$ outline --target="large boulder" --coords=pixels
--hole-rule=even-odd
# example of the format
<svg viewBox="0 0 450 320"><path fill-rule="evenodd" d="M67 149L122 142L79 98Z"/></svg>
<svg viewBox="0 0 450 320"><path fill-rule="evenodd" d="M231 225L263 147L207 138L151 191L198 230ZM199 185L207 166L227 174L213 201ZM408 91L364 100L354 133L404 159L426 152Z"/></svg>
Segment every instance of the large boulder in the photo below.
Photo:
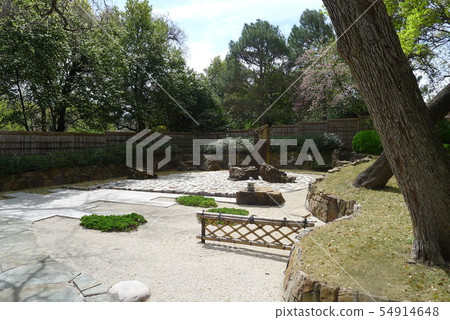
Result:
<svg viewBox="0 0 450 320"><path fill-rule="evenodd" d="M259 175L258 170L256 167L252 166L243 168L239 167L238 167L233 166L229 167L229 177L228 179L233 181L244 180L248 180L251 178L255 180L259 180Z"/></svg>
<svg viewBox="0 0 450 320"><path fill-rule="evenodd" d="M287 176L286 172L280 170L271 165L265 163L260 166L259 173L261 176L263 180L273 183L291 183L295 182L296 178L296 177L291 176Z"/></svg>

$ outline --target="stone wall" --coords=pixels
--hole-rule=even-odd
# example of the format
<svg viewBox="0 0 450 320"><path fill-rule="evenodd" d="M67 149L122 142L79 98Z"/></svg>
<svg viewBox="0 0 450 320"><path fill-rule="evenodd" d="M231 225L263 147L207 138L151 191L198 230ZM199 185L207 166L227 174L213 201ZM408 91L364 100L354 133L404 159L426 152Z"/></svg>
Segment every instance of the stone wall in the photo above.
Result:
<svg viewBox="0 0 450 320"><path fill-rule="evenodd" d="M285 272L283 299L287 302L370 302L374 301L381 302L392 301L386 297L382 297L371 295L348 288L332 285L313 279L301 270L301 247L299 241L298 241L292 250L286 271Z"/></svg>
<svg viewBox="0 0 450 320"><path fill-rule="evenodd" d="M330 222L342 217L351 215L358 211L360 207L355 200L345 200L338 197L334 195L328 194L321 188L314 183L310 183L306 200L306 209L312 213L312 215L316 217L326 223Z"/></svg>
<svg viewBox="0 0 450 320"><path fill-rule="evenodd" d="M56 168L44 171L35 171L18 174L14 174L2 177L0 177L0 192L5 191L10 191L51 186L95 180L99 180L123 176L127 176L130 172L129 168L122 164L111 164L106 166L84 166L68 168Z"/></svg>

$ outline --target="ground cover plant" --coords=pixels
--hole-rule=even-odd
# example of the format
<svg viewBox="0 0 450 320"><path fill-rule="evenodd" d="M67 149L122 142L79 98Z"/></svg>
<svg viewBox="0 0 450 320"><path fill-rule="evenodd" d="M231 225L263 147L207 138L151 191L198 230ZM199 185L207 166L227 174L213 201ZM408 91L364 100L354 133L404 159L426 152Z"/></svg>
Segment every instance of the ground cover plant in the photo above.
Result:
<svg viewBox="0 0 450 320"><path fill-rule="evenodd" d="M80 225L86 228L91 229L99 230L103 232L116 232L131 231L135 229L140 225L144 224L148 221L141 215L134 213L123 215L97 215L95 214L82 216L81 220Z"/></svg>
<svg viewBox="0 0 450 320"><path fill-rule="evenodd" d="M249 215L249 211L244 209L232 208L222 207L224 208L212 208L205 211L208 212L215 213L230 214L235 215L248 216ZM210 219L206 220L207 224L216 224L220 225L224 224L224 220L208 220ZM236 223L231 222L227 222L227 225L231 225L232 226L236 225Z"/></svg>
<svg viewBox="0 0 450 320"><path fill-rule="evenodd" d="M353 199L362 206L362 213L351 219L331 223L317 229L311 234L302 240L302 265L304 271L315 279L332 285L350 288L364 292L322 249L323 248L366 290L371 294L385 296L394 300L423 301L448 301L450 297L450 279L448 275L450 270L412 263L409 255L413 241L413 236L411 222L405 203L394 177L389 181L386 188L379 190L373 190L352 187L352 182L357 175L374 162L370 162L356 166L342 167L340 172L329 175L317 185L329 193L347 200Z"/></svg>
<svg viewBox="0 0 450 320"><path fill-rule="evenodd" d="M225 207L223 208L212 208L205 211L208 212L217 213L230 214L246 216L249 215L249 211L244 209L231 208L227 208Z"/></svg>
<svg viewBox="0 0 450 320"><path fill-rule="evenodd" d="M213 198L203 197L205 196L193 195L189 195L187 196L182 196L178 197L175 199L177 203L187 206L202 207L206 208L211 207L217 207L217 204Z"/></svg>

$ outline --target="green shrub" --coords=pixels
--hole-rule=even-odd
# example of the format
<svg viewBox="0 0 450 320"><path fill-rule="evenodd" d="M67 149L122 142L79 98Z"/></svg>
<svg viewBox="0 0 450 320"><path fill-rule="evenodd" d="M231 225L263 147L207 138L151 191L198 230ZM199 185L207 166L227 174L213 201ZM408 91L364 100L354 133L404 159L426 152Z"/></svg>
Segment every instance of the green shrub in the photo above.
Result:
<svg viewBox="0 0 450 320"><path fill-rule="evenodd" d="M375 130L369 130L365 131L358 132L353 138L352 145L354 151L360 153L364 153L376 155L380 155L383 151L382 145L378 135Z"/></svg>
<svg viewBox="0 0 450 320"><path fill-rule="evenodd" d="M229 137L223 139L219 139L206 145L202 145L201 148L202 153L207 154L215 154L218 147L222 146L224 154L228 154L230 143L235 143L236 149L236 153L241 154L249 154L250 152L244 143L244 140L248 140L252 146L254 143L254 139L250 137L237 137L235 138Z"/></svg>
<svg viewBox="0 0 450 320"><path fill-rule="evenodd" d="M203 207L207 208L208 207L217 207L217 204L213 198L208 198L203 196L193 195L189 195L187 196L182 196L178 197L175 199L179 204L187 206Z"/></svg>
<svg viewBox="0 0 450 320"><path fill-rule="evenodd" d="M206 210L207 212L218 213L230 214L246 216L249 215L249 211L244 209L228 208L224 207L226 208L214 208Z"/></svg>
<svg viewBox="0 0 450 320"><path fill-rule="evenodd" d="M137 228L138 226L147 222L145 218L141 215L134 213L124 215L110 215L106 216L93 214L94 215L86 215L81 218L80 225L86 228L100 230L103 232L124 231L130 231Z"/></svg>

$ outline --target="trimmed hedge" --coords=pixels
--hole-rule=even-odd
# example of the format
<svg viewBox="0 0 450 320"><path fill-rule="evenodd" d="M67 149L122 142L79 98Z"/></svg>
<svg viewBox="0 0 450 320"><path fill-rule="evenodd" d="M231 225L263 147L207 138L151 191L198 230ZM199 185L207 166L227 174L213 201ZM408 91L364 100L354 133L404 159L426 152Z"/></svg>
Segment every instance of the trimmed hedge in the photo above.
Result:
<svg viewBox="0 0 450 320"><path fill-rule="evenodd" d="M188 206L203 207L207 208L208 207L217 207L217 204L213 198L208 198L203 196L195 195L189 195L187 196L182 196L175 198L176 202L182 205Z"/></svg>
<svg viewBox="0 0 450 320"><path fill-rule="evenodd" d="M103 232L111 232L116 231L120 232L127 231L127 232L137 228L139 225L147 223L146 219L141 215L134 213L124 215L106 215L108 216L94 214L90 215L84 215L81 219L80 225L87 228L92 229L99 230Z"/></svg>
<svg viewBox="0 0 450 320"><path fill-rule="evenodd" d="M10 174L16 174L40 170L44 171L56 168L72 167L94 165L106 165L114 163L125 163L126 159L126 153L125 146L117 146L113 147L109 147L96 149L86 149L78 151L56 152L44 155L0 155L0 176Z"/></svg>
<svg viewBox="0 0 450 320"><path fill-rule="evenodd" d="M0 176L11 174L18 174L33 171L43 171L55 168L60 168L84 166L95 165L103 166L104 165L121 163L125 164L126 160L126 147L124 145L109 147L85 149L74 151L55 152L43 155L0 155ZM155 151L155 155L164 155L166 146L171 146L171 150L172 154L180 154L181 150L177 145L170 143L166 143ZM135 154L135 145L132 153Z"/></svg>
<svg viewBox="0 0 450 320"><path fill-rule="evenodd" d="M352 145L353 151L360 153L364 153L376 155L380 155L383 151L383 148L381 142L377 133L375 130L368 130L366 131L362 131L356 134L353 138Z"/></svg>

